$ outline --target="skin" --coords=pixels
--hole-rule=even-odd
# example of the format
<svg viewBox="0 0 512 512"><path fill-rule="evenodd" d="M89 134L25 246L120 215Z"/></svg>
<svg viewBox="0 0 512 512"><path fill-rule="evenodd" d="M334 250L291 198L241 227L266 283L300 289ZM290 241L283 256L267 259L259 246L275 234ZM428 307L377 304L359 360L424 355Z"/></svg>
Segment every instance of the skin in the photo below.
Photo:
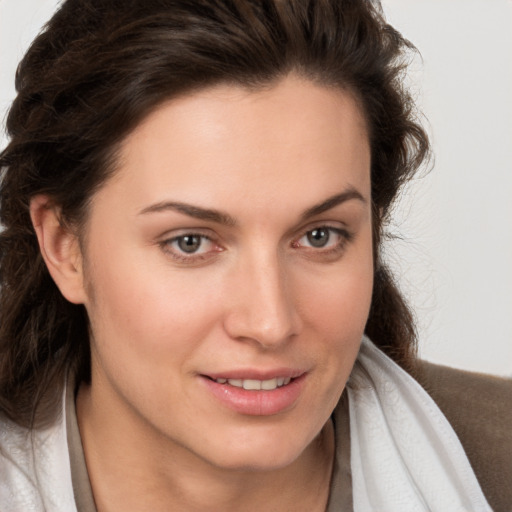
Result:
<svg viewBox="0 0 512 512"><path fill-rule="evenodd" d="M370 153L365 122L355 100L345 91L322 87L291 75L271 87L256 92L229 85L221 85L167 102L146 118L123 142L117 173L94 195L82 244L58 223L58 211L43 195L33 200L31 210L45 262L67 300L85 305L91 324L92 386L81 386L77 399L77 414L94 495L99 510L244 510L323 510L326 504L334 447L330 416L342 392L356 357L370 306L373 275L370 182ZM265 369L282 367L300 369L304 376L300 394L290 407L274 415L242 414L226 406L209 392L202 376L241 368ZM221 212L225 218L199 218L182 204ZM197 235L197 252L187 253L181 250L185 234ZM321 247L311 243L315 229L324 229Z"/></svg>

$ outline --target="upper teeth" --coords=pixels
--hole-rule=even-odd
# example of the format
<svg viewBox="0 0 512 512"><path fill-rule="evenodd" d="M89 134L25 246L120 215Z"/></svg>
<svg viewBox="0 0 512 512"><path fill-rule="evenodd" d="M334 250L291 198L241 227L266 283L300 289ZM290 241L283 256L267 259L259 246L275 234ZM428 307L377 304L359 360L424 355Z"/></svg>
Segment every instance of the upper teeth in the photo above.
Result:
<svg viewBox="0 0 512 512"><path fill-rule="evenodd" d="M247 390L273 390L277 388L290 383L291 378L287 377L278 377L271 379L266 380L244 379L229 379L221 378L215 379L217 383L223 384L227 383L233 386L243 388Z"/></svg>

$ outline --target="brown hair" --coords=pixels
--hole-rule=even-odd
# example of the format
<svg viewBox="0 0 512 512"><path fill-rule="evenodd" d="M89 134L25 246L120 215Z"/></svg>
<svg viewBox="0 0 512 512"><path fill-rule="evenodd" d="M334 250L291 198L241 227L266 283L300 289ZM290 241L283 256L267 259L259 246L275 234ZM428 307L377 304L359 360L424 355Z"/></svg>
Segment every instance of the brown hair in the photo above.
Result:
<svg viewBox="0 0 512 512"><path fill-rule="evenodd" d="M415 119L411 100L401 83L407 55L413 46L385 22L377 3L365 0L67 0L37 37L20 64L16 78L17 96L6 119L10 143L0 156L2 172L0 217L4 227L0 240L0 410L20 424L33 425L36 406L52 411L51 400L61 392L66 370L71 367L83 381L91 378L87 315L83 306L67 302L54 284L42 260L29 214L29 201L35 194L46 193L61 207L62 221L77 226L84 225L89 199L115 169L116 148L132 129L160 103L181 93L224 82L252 88L269 85L292 71L319 84L346 89L356 95L367 119L372 155L371 173L374 229L375 285L366 331L373 341L405 368L414 358L415 332L411 314L378 254L385 224L394 198L428 153L428 140Z"/></svg>

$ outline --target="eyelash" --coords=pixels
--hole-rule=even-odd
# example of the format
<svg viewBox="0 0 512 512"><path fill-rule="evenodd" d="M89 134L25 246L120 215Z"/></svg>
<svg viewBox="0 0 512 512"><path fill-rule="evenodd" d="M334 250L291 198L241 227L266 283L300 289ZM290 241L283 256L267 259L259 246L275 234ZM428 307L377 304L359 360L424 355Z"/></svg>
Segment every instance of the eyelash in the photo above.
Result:
<svg viewBox="0 0 512 512"><path fill-rule="evenodd" d="M340 239L331 246L328 248L319 247L321 248L310 247L306 247L306 250L308 250L315 255L322 256L336 256L343 252L349 242L353 239L353 235L345 229L340 228L327 225L320 225L308 230L298 239L292 243L292 247L299 248L300 239L301 240L316 231L326 231L330 234L326 242L329 244L333 233Z"/></svg>
<svg viewBox="0 0 512 512"><path fill-rule="evenodd" d="M210 252L199 253L187 253L178 249L172 249L172 244L178 243L188 237L196 237L201 239L201 246L206 241L211 243L217 248L211 251L217 253L223 251L222 250L211 237L200 233L189 232L163 241L160 244L163 250L174 259L180 262L187 263L193 263L200 262L207 259L212 256Z"/></svg>
<svg viewBox="0 0 512 512"><path fill-rule="evenodd" d="M302 247L313 255L321 257L324 256L327 258L340 255L345 249L347 244L353 240L353 234L344 229L327 225L320 225L309 229L291 243L291 247L297 249ZM172 257L176 261L184 263L199 263L212 257L214 252L215 254L224 251L210 236L200 233L190 232L164 240L160 244L165 253ZM329 237L327 243L329 243L333 233L340 238L333 246L326 249L322 247L317 248L299 245L301 240L316 231L323 231L321 230L329 231ZM215 249L202 253L187 253L178 248L174 249L171 246L183 240L188 237L196 237L201 239L200 246L206 241L214 245Z"/></svg>

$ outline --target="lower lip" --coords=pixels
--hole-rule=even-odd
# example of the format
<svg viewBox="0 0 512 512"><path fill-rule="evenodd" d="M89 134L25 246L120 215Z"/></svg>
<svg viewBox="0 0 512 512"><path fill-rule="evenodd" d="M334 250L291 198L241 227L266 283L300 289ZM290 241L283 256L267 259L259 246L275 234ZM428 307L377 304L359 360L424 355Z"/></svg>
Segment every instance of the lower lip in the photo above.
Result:
<svg viewBox="0 0 512 512"><path fill-rule="evenodd" d="M295 378L287 385L271 390L247 390L227 384L221 384L206 377L202 377L202 379L209 390L218 400L231 409L238 413L255 416L265 416L274 415L285 411L291 408L299 398L305 378L305 373L299 377Z"/></svg>

